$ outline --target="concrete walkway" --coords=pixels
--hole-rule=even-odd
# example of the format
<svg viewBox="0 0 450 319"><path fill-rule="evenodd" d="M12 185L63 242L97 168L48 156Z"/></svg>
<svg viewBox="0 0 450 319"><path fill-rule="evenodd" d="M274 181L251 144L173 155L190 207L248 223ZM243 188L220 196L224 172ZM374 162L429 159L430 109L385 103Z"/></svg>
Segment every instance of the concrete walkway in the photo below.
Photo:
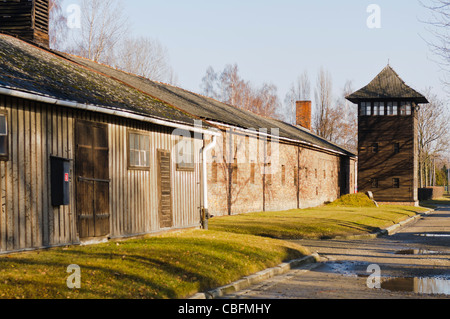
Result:
<svg viewBox="0 0 450 319"><path fill-rule="evenodd" d="M268 279L244 289L219 296L223 298L258 299L262 298L269 299L324 299L328 298L339 299L385 299L450 298L450 206L438 207L435 212L410 221L406 226L391 228L388 235L372 239L365 239L305 240L295 241L319 255L318 263L309 263L300 268L290 270L285 273ZM368 280L373 283L374 274L372 269L368 269L370 265L379 266L381 289L368 287ZM424 287L430 287L446 294L437 294L428 292Z"/></svg>

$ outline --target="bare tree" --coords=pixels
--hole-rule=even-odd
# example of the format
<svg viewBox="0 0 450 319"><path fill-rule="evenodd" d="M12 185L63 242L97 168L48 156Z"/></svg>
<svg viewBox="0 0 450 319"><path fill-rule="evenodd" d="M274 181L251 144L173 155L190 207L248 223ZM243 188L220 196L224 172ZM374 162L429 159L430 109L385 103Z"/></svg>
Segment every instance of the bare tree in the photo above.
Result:
<svg viewBox="0 0 450 319"><path fill-rule="evenodd" d="M50 47L56 50L61 50L64 46L64 44L67 38L67 26L66 24L67 20L64 14L62 9L61 0L49 0L49 6L50 22L49 29Z"/></svg>
<svg viewBox="0 0 450 319"><path fill-rule="evenodd" d="M75 45L69 49L70 53L76 54L94 61L112 65L115 57L115 48L129 30L129 25L122 6L122 2L115 0L81 0L81 31L75 40Z"/></svg>
<svg viewBox="0 0 450 319"><path fill-rule="evenodd" d="M330 73L323 68L321 68L318 74L316 83L315 94L315 110L313 120L314 132L318 135L330 141L335 141L336 137L335 135L337 126L337 121L340 115L337 109L333 107L334 99L333 101L332 84L332 79Z"/></svg>
<svg viewBox="0 0 450 319"><path fill-rule="evenodd" d="M448 112L448 105L428 88L425 94L430 103L421 107L418 114L418 130L419 138L418 142L419 150L419 167L420 173L419 175L421 188L430 184L430 174L435 160L446 155L450 146L450 136L449 132L450 128L450 116Z"/></svg>
<svg viewBox="0 0 450 319"><path fill-rule="evenodd" d="M450 23L450 0L428 0L426 4L421 2L423 6L429 10L431 14L431 18L425 22L429 27L429 31L433 39L431 40L426 40L432 51L438 59L438 63L442 68L444 72L444 77L443 81L447 89L450 82L450 35L449 31Z"/></svg>
<svg viewBox="0 0 450 319"><path fill-rule="evenodd" d="M357 152L358 138L358 124L357 111L352 103L345 98L347 96L353 92L352 81L347 81L342 89L342 93L337 100L336 105L339 115L338 120L337 118L338 124L336 130L335 142L346 149L355 153Z"/></svg>
<svg viewBox="0 0 450 319"><path fill-rule="evenodd" d="M136 38L125 38L120 44L114 60L115 64L114 66L127 72L142 76L153 80L172 84L176 81L173 69L170 65L168 58L169 55L167 49L157 40L144 37L140 37Z"/></svg>
<svg viewBox="0 0 450 319"><path fill-rule="evenodd" d="M285 98L286 113L285 118L286 122L295 125L296 123L296 101L307 101L311 100L311 84L309 78L308 72L306 70L300 75L299 75L296 81L292 83L290 88Z"/></svg>
<svg viewBox="0 0 450 319"><path fill-rule="evenodd" d="M221 73L216 73L212 67L208 68L205 76L203 77L201 86L202 90L202 94L228 104L253 112L253 113L269 117L277 117L277 111L281 105L278 97L276 85L264 83L261 87L255 88L250 82L246 81L240 77L238 65L227 65Z"/></svg>

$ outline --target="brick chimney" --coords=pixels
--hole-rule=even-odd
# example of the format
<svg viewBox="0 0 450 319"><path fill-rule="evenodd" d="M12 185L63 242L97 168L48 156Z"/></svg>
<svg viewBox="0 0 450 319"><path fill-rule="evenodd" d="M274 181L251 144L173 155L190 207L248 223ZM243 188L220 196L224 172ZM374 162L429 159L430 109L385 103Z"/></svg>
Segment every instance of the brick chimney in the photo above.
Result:
<svg viewBox="0 0 450 319"><path fill-rule="evenodd" d="M308 130L311 130L311 109L312 111L311 104L312 106L311 101L297 101L296 104L296 125L304 128Z"/></svg>
<svg viewBox="0 0 450 319"><path fill-rule="evenodd" d="M24 40L31 41L37 44L49 47L49 0L15 0L13 1L0 1L0 32L16 36Z"/></svg>

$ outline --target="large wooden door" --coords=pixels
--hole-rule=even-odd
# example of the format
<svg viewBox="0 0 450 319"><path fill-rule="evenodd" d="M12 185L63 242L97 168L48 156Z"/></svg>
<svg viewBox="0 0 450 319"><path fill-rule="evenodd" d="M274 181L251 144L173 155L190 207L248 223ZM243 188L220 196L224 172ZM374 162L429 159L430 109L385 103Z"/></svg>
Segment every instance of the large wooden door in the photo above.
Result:
<svg viewBox="0 0 450 319"><path fill-rule="evenodd" d="M76 207L78 223L79 238L101 237L110 234L109 191L109 164L108 133L107 126L102 124L83 121L77 121L76 126L76 157L75 161L76 185Z"/></svg>
<svg viewBox="0 0 450 319"><path fill-rule="evenodd" d="M159 212L160 228L169 228L173 226L172 198L171 185L171 156L169 151L158 150L158 181L159 203Z"/></svg>

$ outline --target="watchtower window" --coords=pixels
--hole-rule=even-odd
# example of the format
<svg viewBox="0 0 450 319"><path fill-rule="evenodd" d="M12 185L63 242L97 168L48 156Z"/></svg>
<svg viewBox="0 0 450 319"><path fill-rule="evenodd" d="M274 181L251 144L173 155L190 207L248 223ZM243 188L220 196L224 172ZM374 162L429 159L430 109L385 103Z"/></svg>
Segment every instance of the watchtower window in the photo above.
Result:
<svg viewBox="0 0 450 319"><path fill-rule="evenodd" d="M398 102L388 102L387 107L387 115L391 116L394 115L398 115Z"/></svg>
<svg viewBox="0 0 450 319"><path fill-rule="evenodd" d="M385 106L384 102L374 102L374 104L373 115L378 116L384 116L385 114Z"/></svg>
<svg viewBox="0 0 450 319"><path fill-rule="evenodd" d="M400 188L400 179L398 178L393 178L393 188Z"/></svg>
<svg viewBox="0 0 450 319"><path fill-rule="evenodd" d="M412 111L411 103L407 102L401 102L400 107L400 115L404 116L408 116L411 115Z"/></svg>
<svg viewBox="0 0 450 319"><path fill-rule="evenodd" d="M394 150L394 154L398 154L400 151L400 143L394 143L394 147L393 145Z"/></svg>
<svg viewBox="0 0 450 319"><path fill-rule="evenodd" d="M361 102L361 106L360 113L361 116L370 116L372 115L371 102Z"/></svg>

